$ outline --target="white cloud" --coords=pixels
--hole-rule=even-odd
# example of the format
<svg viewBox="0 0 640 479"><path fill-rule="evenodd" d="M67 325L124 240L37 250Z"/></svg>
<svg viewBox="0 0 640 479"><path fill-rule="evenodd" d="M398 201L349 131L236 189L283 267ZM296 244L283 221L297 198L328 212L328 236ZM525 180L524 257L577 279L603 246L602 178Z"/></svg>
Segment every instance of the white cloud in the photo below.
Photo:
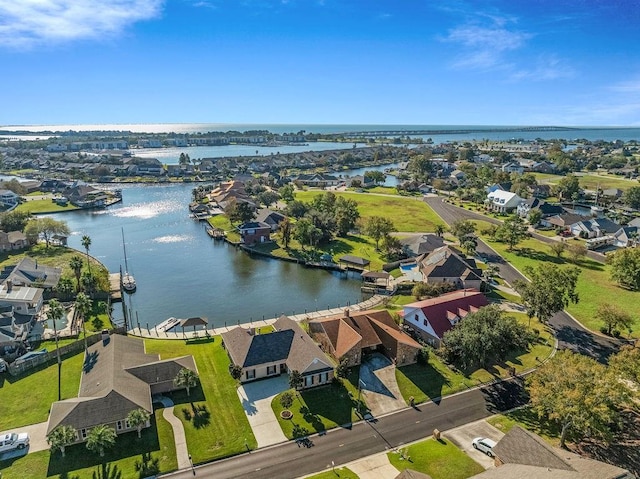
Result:
<svg viewBox="0 0 640 479"><path fill-rule="evenodd" d="M519 81L523 80L532 81L545 81L566 78L570 78L575 76L575 72L573 68L565 62L554 56L542 56L534 63L532 68L516 70L510 75L510 79L514 81Z"/></svg>
<svg viewBox="0 0 640 479"><path fill-rule="evenodd" d="M611 86L610 89L615 92L626 93L635 93L640 94L640 77L635 79L620 82Z"/></svg>
<svg viewBox="0 0 640 479"><path fill-rule="evenodd" d="M25 47L48 42L62 42L86 38L99 38L117 34L133 23L157 17L165 0L0 0L0 45L7 47Z"/></svg>

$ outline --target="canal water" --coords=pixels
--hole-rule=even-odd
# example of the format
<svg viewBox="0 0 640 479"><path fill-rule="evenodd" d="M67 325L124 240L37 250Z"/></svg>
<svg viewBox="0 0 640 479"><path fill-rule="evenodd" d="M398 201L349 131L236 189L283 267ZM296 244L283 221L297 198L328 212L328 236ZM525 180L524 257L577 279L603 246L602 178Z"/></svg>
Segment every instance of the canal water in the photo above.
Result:
<svg viewBox="0 0 640 479"><path fill-rule="evenodd" d="M245 323L282 314L295 314L347 305L361 300L359 275L334 273L322 270L305 268L294 263L251 256L224 242L216 242L205 233L204 225L188 217L188 206L193 185L123 186L122 191L123 202L106 209L76 211L52 215L55 219L66 221L72 232L68 245L84 252L80 242L83 234L91 237L90 254L103 263L112 272L118 272L121 264L124 269L124 256L121 230L124 230L129 271L135 276L138 288L134 294L125 296L125 304L143 328L157 324L170 317L185 318L193 316L202 316L208 318L210 327L219 327L228 324ZM117 304L113 311L117 319L122 317L121 308Z"/></svg>

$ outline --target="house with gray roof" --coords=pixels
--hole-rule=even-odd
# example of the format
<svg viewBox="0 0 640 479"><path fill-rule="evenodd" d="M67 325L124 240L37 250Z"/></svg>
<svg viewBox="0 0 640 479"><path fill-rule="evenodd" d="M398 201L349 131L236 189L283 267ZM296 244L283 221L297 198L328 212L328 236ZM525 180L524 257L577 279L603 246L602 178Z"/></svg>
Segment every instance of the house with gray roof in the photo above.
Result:
<svg viewBox="0 0 640 479"><path fill-rule="evenodd" d="M16 265L5 267L0 274L0 280L9 281L16 286L38 287L46 290L50 290L56 287L60 279L62 272L62 268L44 265L29 257L25 257Z"/></svg>
<svg viewBox="0 0 640 479"><path fill-rule="evenodd" d="M304 330L294 321L283 315L273 325L275 331L267 334L257 334L254 328L249 329L237 327L222 334L223 342L232 363L242 368L241 383L263 378L275 376L297 370L303 377L303 389L330 383L334 375L334 366L332 362Z"/></svg>
<svg viewBox="0 0 640 479"><path fill-rule="evenodd" d="M425 234L423 235L416 235L401 239L400 242L402 245L403 250L407 256L418 256L430 253L436 249L445 245L443 238L434 234Z"/></svg>
<svg viewBox="0 0 640 479"><path fill-rule="evenodd" d="M495 456L496 468L488 470L472 477L476 479L619 479L633 479L635 475L624 469L599 461L583 457L563 449L555 448L546 443L542 438L518 426L514 426L494 447L492 451Z"/></svg>
<svg viewBox="0 0 640 479"><path fill-rule="evenodd" d="M472 288L481 289L483 281L481 270L476 266L474 258L465 258L449 246L445 245L434 250L419 261L419 269L422 275L424 283L437 283L448 282L453 284L458 288Z"/></svg>
<svg viewBox="0 0 640 479"><path fill-rule="evenodd" d="M153 414L152 396L179 389L175 387L173 381L180 370L184 368L198 372L192 355L164 360L160 360L159 355L145 353L143 340L119 335L112 335L89 347L83 370L78 397L55 402L51 407L47 428L47 435L60 425L70 425L78 431L77 442L84 442L92 428L101 425L109 425L119 434L135 430L125 419L132 410L141 409Z"/></svg>

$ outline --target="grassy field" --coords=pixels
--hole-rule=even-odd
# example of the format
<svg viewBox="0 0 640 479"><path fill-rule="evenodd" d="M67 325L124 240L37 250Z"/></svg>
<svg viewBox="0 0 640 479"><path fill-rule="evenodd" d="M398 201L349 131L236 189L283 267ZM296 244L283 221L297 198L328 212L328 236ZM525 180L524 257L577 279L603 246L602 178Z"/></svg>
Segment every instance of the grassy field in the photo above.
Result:
<svg viewBox="0 0 640 479"><path fill-rule="evenodd" d="M599 305L608 302L612 302L634 315L638 310L637 305L640 300L640 292L631 291L620 287L610 279L610 267L586 258L577 264L582 271L579 277L576 289L579 295L579 303L568 306L567 311L571 314L586 327L597 332L603 324L594 317ZM523 273L526 266L536 267L541 262L553 263L561 266L573 264L564 258L560 259L550 252L549 245L545 244L540 241L530 238L520 243L514 251L509 252L505 244L492 241L488 238L482 238L510 263ZM640 337L640 319L633 326L633 337ZM623 331L626 337L627 332Z"/></svg>
<svg viewBox="0 0 640 479"><path fill-rule="evenodd" d="M177 392L172 395L176 405L175 412L184 425L189 451L193 458L194 464L235 454L245 451L245 440L251 449L256 448L256 442L247 419L236 392L237 382L230 376L228 368L230 362L221 342L221 338L217 336L209 340L204 339L196 341L152 340L145 340L146 353L159 353L162 359L192 354L195 360L201 380L201 385L192 390L189 397L183 392Z"/></svg>
<svg viewBox="0 0 640 479"><path fill-rule="evenodd" d="M631 180L612 175L592 173L580 174L579 179L579 183L581 188L594 191L598 187L601 189L606 189L617 188L624 191L634 186L639 186L640 184L635 180ZM538 173L534 173L539 183L557 184L564 176L558 175Z"/></svg>
<svg viewBox="0 0 640 479"><path fill-rule="evenodd" d="M58 399L57 376L58 378L57 364L39 368L26 375L16 377L6 374L0 374L0 402L2 410L0 417L0 430L6 430L37 423L47 421L50 405ZM62 365L61 394L63 399L77 397L78 393L84 356L81 352L63 360Z"/></svg>
<svg viewBox="0 0 640 479"><path fill-rule="evenodd" d="M498 377L506 377L510 374L508 368L514 367L518 373L534 367L538 364L536 357L540 360L549 356L553 348L553 336L534 318L531 323L531 327L540 331L539 341L532 345L528 351L521 351L513 353L503 362L486 369L479 369L465 373L455 372L444 364L435 354L431 353L427 365L414 364L396 369L396 379L404 399L408 404L409 397L413 396L416 402L419 403L455 393L492 380ZM509 312L508 314L515 317L520 323L528 325L528 319L525 314Z"/></svg>
<svg viewBox="0 0 640 479"><path fill-rule="evenodd" d="M399 470L412 469L429 475L434 479L465 479L484 471L483 467L474 461L448 441L429 439L404 448L397 452L391 452L387 453L390 463Z"/></svg>
<svg viewBox="0 0 640 479"><path fill-rule="evenodd" d="M177 469L177 461L174 440L170 424L162 417L162 409L157 409L151 423L151 427L144 430L139 440L135 431L117 437L115 448L105 452L105 457L101 458L96 454L88 452L84 443L66 448L66 457L62 458L58 452L53 454L49 451L41 451L17 458L0 462L3 479L35 479L50 478L63 479L130 478L147 477L162 473L166 473Z"/></svg>
<svg viewBox="0 0 640 479"><path fill-rule="evenodd" d="M345 467L335 468L334 470L330 470L311 476L310 476L305 479L358 479L358 476L354 472L349 469Z"/></svg>
<svg viewBox="0 0 640 479"><path fill-rule="evenodd" d="M506 433L516 424L542 437L557 448L559 444L560 430L557 424L547 422L538 418L538 417L529 407L514 410L504 414L500 414L490 417L487 421L492 425L503 432Z"/></svg>
<svg viewBox="0 0 640 479"><path fill-rule="evenodd" d="M50 199L34 200L30 199L18 205L14 211L27 212L32 214L51 213L55 213L78 210L80 208L69 203L65 206L58 205Z"/></svg>
<svg viewBox="0 0 640 479"><path fill-rule="evenodd" d="M407 232L434 232L436 224L443 224L443 222L427 204L419 197L384 196L367 193L350 193L336 192L336 195L355 200L358 204L358 209L363 221L372 216L380 216L393 219L393 223L398 231ZM301 201L308 202L315 196L324 192L318 191L296 192L296 199Z"/></svg>
<svg viewBox="0 0 640 479"><path fill-rule="evenodd" d="M290 439L300 437L334 428L361 419L355 412L358 398L357 385L359 372L359 368L352 368L348 378L344 380L339 384L334 383L329 385L301 391L297 393L293 390L289 390L295 397L293 405L288 409L294 414L291 419L285 420L280 415L283 409L280 403L280 394L275 397L272 402L272 408L285 435Z"/></svg>

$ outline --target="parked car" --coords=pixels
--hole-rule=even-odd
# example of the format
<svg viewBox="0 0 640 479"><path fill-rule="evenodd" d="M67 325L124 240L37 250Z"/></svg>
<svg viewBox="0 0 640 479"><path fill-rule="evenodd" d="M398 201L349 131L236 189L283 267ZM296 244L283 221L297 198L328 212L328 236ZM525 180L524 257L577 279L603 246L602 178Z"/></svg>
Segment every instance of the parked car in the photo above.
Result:
<svg viewBox="0 0 640 479"><path fill-rule="evenodd" d="M492 450L496 443L496 442L488 438L477 437L473 439L472 444L474 448L486 454L487 456L492 457L494 455Z"/></svg>
<svg viewBox="0 0 640 479"><path fill-rule="evenodd" d="M0 436L0 453L10 451L16 449L22 449L26 448L29 444L29 436L27 432L19 433L12 432Z"/></svg>

